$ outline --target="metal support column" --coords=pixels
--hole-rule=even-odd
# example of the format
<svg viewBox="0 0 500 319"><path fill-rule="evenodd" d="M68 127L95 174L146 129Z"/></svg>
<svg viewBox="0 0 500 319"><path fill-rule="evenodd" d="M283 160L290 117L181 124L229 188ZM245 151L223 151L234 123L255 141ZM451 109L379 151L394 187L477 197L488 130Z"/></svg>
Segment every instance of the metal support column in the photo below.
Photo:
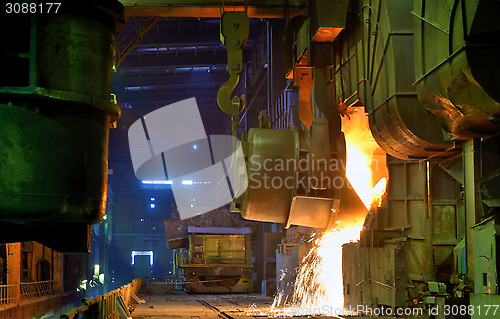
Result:
<svg viewBox="0 0 500 319"><path fill-rule="evenodd" d="M476 181L480 174L480 152L479 147L480 141L477 139L467 140L463 145L464 184L465 208L465 233L466 255L466 273L467 279L472 286L473 283L475 271L473 255L474 257L473 231L472 227L479 221L479 211L476 207L481 204L476 195L478 191L476 185Z"/></svg>

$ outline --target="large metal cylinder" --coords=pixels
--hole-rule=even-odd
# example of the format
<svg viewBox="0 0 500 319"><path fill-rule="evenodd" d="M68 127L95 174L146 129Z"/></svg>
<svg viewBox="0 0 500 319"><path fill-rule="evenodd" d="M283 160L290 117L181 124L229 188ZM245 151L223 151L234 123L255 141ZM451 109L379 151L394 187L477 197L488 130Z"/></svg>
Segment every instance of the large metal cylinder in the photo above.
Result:
<svg viewBox="0 0 500 319"><path fill-rule="evenodd" d="M62 3L57 14L33 14L21 24L12 16L0 22L2 32L11 38L23 36L10 46L3 46L0 50L1 57L7 57L0 64L10 63L19 67L13 77L3 73L0 82L0 222L4 230L0 241L36 240L61 251L75 252L88 251L88 225L102 221L106 200L108 141L110 123L121 115L118 106L110 101L111 76L113 64L115 23L123 18L123 6L117 1L88 1L70 4ZM61 240L60 236L66 233L75 240ZM14 25L19 34L12 34L8 31Z"/></svg>
<svg viewBox="0 0 500 319"><path fill-rule="evenodd" d="M395 2L383 1L379 18L370 10L363 11L372 32L365 35L369 44L366 58L369 63L369 68L366 75L366 84L371 95L365 97L369 119L370 128L374 138L377 142L388 154L401 159L424 159L430 157L446 155L446 151L453 148L453 143L446 139L437 120L420 108L414 85L414 76L413 30L413 25L411 17L412 1L401 1Z"/></svg>
<svg viewBox="0 0 500 319"><path fill-rule="evenodd" d="M249 130L248 139L249 144L248 161L247 167L249 179L248 187L244 195L242 215L245 219L281 223L286 224L292 199L295 194L296 180L296 168L293 166L297 164L299 147L298 142L298 135L296 131L291 129L287 130L262 129L254 128Z"/></svg>
<svg viewBox="0 0 500 319"><path fill-rule="evenodd" d="M395 157L403 159L424 159L439 156L456 155L457 152L448 152L454 148L454 144L442 130L438 120L424 110L419 104L415 86L414 43L412 12L413 0L402 0L398 1L381 1L375 6L364 5L362 1L351 1L352 22L333 43L333 79L331 83L335 102L339 100L346 106L353 106L363 104L368 115L370 128L374 138L384 151Z"/></svg>

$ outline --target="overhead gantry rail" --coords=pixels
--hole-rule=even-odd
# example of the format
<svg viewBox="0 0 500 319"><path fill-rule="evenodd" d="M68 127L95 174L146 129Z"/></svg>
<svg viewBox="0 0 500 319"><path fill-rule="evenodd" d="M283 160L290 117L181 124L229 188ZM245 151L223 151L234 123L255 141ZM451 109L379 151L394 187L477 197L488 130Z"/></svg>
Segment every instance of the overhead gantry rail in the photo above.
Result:
<svg viewBox="0 0 500 319"><path fill-rule="evenodd" d="M176 17L220 17L222 5L226 10L243 11L245 7L245 1L197 0L149 0L145 1L133 0L122 0L120 1L125 7L125 12L126 16L153 16ZM247 13L250 18L292 18L298 15L307 15L308 0L290 0L286 1L278 0L253 0L248 2L248 8Z"/></svg>

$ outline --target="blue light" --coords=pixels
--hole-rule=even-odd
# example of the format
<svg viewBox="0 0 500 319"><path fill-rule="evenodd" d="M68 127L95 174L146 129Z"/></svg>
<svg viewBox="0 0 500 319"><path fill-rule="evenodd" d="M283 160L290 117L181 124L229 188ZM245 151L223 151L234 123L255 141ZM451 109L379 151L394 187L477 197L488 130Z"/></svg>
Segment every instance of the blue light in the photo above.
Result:
<svg viewBox="0 0 500 319"><path fill-rule="evenodd" d="M151 201L155 201L155 198L153 197L150 198Z"/></svg>
<svg viewBox="0 0 500 319"><path fill-rule="evenodd" d="M169 185L173 184L173 181L169 180L142 180L142 183L145 184L151 184L158 185L160 184Z"/></svg>
<svg viewBox="0 0 500 319"><path fill-rule="evenodd" d="M150 206L153 210L155 208L155 204L153 203L151 203Z"/></svg>
<svg viewBox="0 0 500 319"><path fill-rule="evenodd" d="M132 251L131 254L131 265L134 265L135 263L135 257L138 256L149 256L150 258L150 264L152 267L154 262L153 257L153 251Z"/></svg>

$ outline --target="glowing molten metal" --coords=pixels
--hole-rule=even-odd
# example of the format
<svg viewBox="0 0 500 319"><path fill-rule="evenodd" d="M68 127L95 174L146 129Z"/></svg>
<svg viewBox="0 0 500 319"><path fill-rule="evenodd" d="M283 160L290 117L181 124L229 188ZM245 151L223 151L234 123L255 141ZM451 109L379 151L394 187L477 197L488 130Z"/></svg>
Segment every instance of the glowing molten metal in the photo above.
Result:
<svg viewBox="0 0 500 319"><path fill-rule="evenodd" d="M358 240L362 229L363 220L354 224L345 224L344 229L331 229L315 240L314 246L304 257L298 270L298 274L295 282L293 295L284 302L283 297L278 294L271 310L275 314L289 315L294 313L285 309L278 310L273 307L285 304L292 309L301 309L312 314L335 315L332 311L343 310L344 303L342 273L342 245L349 242ZM346 140L346 176L354 189L367 209L376 209L381 203L382 196L385 192L387 182L385 166L385 155L374 140L369 130L366 115L361 112L354 112L349 119L343 118L342 125Z"/></svg>

